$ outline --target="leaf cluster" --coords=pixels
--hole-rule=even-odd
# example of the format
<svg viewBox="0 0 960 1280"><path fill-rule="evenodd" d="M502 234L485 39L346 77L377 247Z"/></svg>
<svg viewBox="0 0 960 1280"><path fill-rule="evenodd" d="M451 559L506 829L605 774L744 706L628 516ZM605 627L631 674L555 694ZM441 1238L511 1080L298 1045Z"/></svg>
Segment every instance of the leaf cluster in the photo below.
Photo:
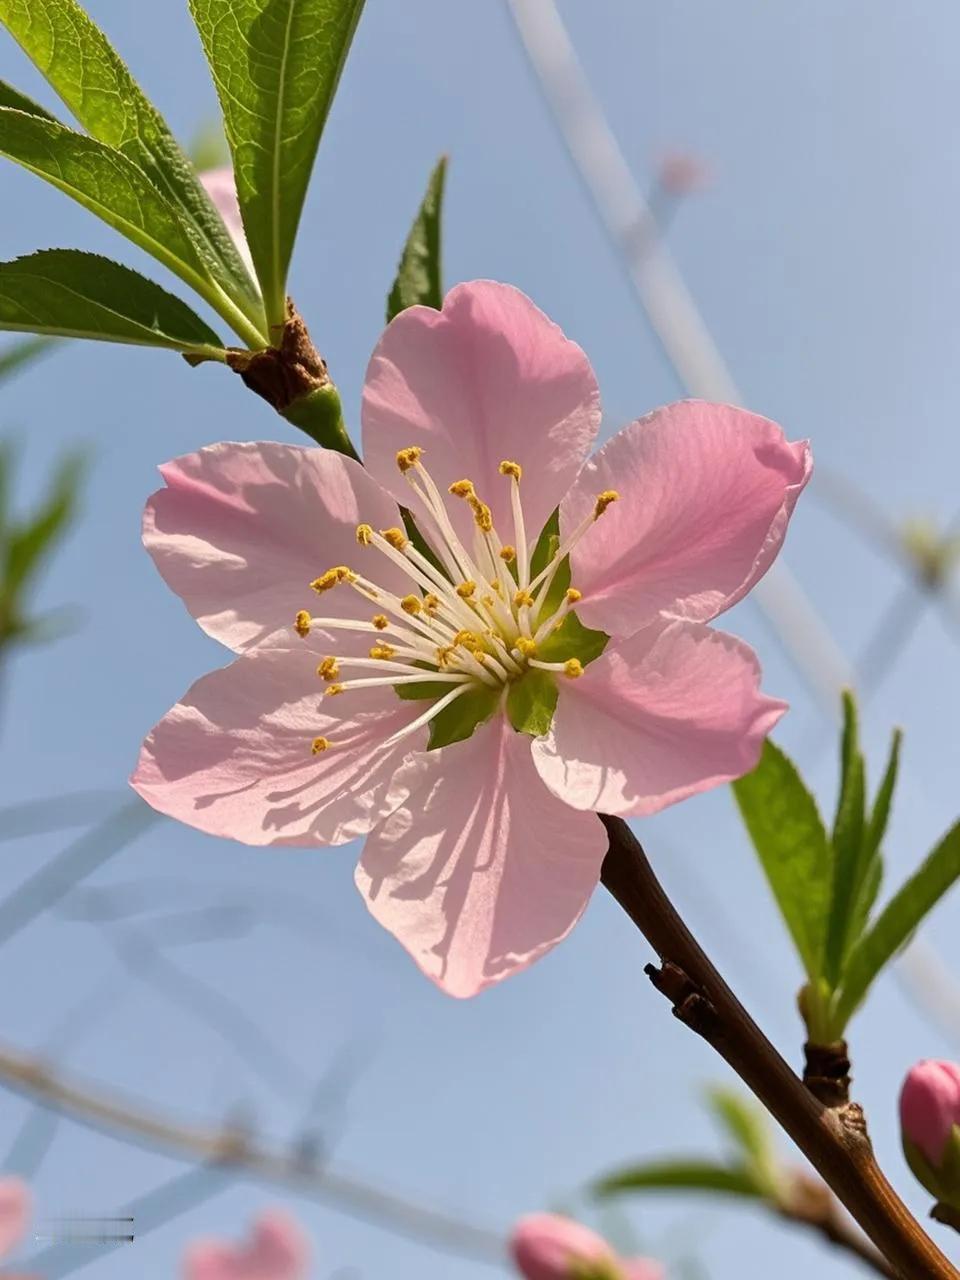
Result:
<svg viewBox="0 0 960 1280"><path fill-rule="evenodd" d="M75 118L78 128L68 126L14 87L0 83L0 153L68 195L179 277L254 351L270 347L285 322L287 274L314 159L364 0L191 0L190 6L220 99L237 182L239 203L257 278L252 277L184 150L101 30L76 0L0 0L0 20ZM0 328L171 348L196 361L226 359L226 345L203 320L158 284L120 264L72 249L55 249L0 265Z"/></svg>
<svg viewBox="0 0 960 1280"><path fill-rule="evenodd" d="M869 799L864 755L860 745L857 706L849 691L843 698L839 794L832 826L828 832L814 799L793 762L778 746L768 740L756 770L732 784L736 800L770 887L808 977L800 1003L811 1041L827 1044L839 1039L874 981L960 874L960 823L956 824L934 848L917 871L875 912L883 875L882 844L887 830L897 778L901 740L900 730L894 732L882 780L873 798Z"/></svg>
<svg viewBox="0 0 960 1280"><path fill-rule="evenodd" d="M19 516L12 509L11 496L14 486L15 455L8 442L0 445L0 654L15 644L48 639L56 629L56 615L33 616L29 608L30 595L39 575L74 520L84 473L84 459L78 452L66 455L55 468L40 499L30 511Z"/></svg>
<svg viewBox="0 0 960 1280"><path fill-rule="evenodd" d="M786 1190L786 1179L775 1150L765 1112L757 1105L730 1089L715 1087L707 1091L706 1101L726 1140L727 1150L722 1158L703 1156L666 1158L629 1165L598 1180L592 1187L593 1194L603 1200L635 1192L688 1190L755 1201L766 1201L778 1206Z"/></svg>

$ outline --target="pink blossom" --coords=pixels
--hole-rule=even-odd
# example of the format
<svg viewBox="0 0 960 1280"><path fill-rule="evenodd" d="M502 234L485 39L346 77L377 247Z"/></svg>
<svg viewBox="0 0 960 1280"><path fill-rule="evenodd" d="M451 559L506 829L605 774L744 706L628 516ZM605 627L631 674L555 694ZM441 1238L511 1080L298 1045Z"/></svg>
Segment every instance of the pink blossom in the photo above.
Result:
<svg viewBox="0 0 960 1280"><path fill-rule="evenodd" d="M218 1241L199 1241L189 1247L184 1257L183 1280L305 1280L309 1258L309 1248L305 1237L294 1219L280 1210L264 1213L255 1221L248 1240L239 1246Z"/></svg>
<svg viewBox="0 0 960 1280"><path fill-rule="evenodd" d="M695 194L709 185L711 176L709 168L697 155L673 150L663 155L660 161L658 173L658 180L662 189L672 196L681 197Z"/></svg>
<svg viewBox="0 0 960 1280"><path fill-rule="evenodd" d="M398 937L425 973L452 995L468 996L528 965L570 933L593 893L608 842L596 812L640 817L748 772L786 705L760 693L758 659L742 641L706 625L746 594L775 558L812 464L806 443L789 444L775 423L737 408L694 402L677 403L630 424L589 459L601 419L598 388L586 355L515 288L483 281L454 287L441 310L411 307L390 324L371 358L363 398L364 467L334 452L268 443L215 445L161 467L166 485L147 504L143 537L161 573L205 631L239 654L233 664L198 681L147 738L132 784L152 806L205 831L259 845L337 845L368 835L355 880L373 915ZM403 532L398 503L412 510L437 559L427 559ZM544 563L532 563L541 530L559 507L559 536L539 542ZM304 609L312 584L319 616Z"/></svg>
<svg viewBox="0 0 960 1280"><path fill-rule="evenodd" d="M245 233L239 205L233 169L230 165L224 165L216 168L202 171L198 176L220 215L241 257L254 279L256 278L252 259Z"/></svg>
<svg viewBox="0 0 960 1280"><path fill-rule="evenodd" d="M565 1217L543 1213L526 1216L516 1224L510 1242L511 1253L519 1271L526 1280L663 1280L663 1270L657 1263L641 1258L620 1258L601 1237L585 1226Z"/></svg>
<svg viewBox="0 0 960 1280"><path fill-rule="evenodd" d="M19 1178L14 1176L0 1177L0 1260L10 1255L25 1235L30 1218L32 1206L29 1187Z"/></svg>
<svg viewBox="0 0 960 1280"><path fill-rule="evenodd" d="M900 1116L903 1135L918 1148L936 1170L941 1165L946 1147L956 1125L960 1125L960 1066L949 1061L923 1060L916 1064L907 1075L900 1094Z"/></svg>

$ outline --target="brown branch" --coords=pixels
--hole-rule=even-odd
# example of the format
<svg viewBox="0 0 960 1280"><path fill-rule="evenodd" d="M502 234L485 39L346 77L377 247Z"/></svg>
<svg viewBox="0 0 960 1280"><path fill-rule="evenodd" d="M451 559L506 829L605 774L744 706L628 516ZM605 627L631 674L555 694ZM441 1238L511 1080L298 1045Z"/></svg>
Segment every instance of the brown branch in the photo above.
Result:
<svg viewBox="0 0 960 1280"><path fill-rule="evenodd" d="M960 1274L929 1238L888 1183L875 1160L860 1107L855 1104L830 1109L812 1095L751 1018L696 941L658 881L638 841L622 820L602 815L611 842L602 868L602 881L661 957L661 967L647 970L658 989L672 1001L676 1016L703 1037L727 1062L785 1130L902 1280L960 1280Z"/></svg>
<svg viewBox="0 0 960 1280"><path fill-rule="evenodd" d="M288 297L287 302L287 317L277 345L255 351L228 349L226 364L241 377L247 387L266 400L281 414L297 400L331 385L326 363L314 346L302 318Z"/></svg>
<svg viewBox="0 0 960 1280"><path fill-rule="evenodd" d="M504 1245L500 1233L409 1200L390 1191L371 1186L359 1178L304 1159L302 1155L271 1150L257 1143L248 1132L235 1126L216 1130L197 1129L148 1111L98 1089L77 1086L60 1078L42 1061L8 1048L0 1048L0 1084L52 1109L63 1113L88 1126L199 1163L230 1168L245 1175L261 1178L335 1206L342 1211L400 1235L492 1265L502 1265Z"/></svg>
<svg viewBox="0 0 960 1280"><path fill-rule="evenodd" d="M823 1182L801 1171L792 1172L788 1186L779 1201L774 1204L776 1211L787 1221L813 1229L830 1244L854 1256L877 1274L891 1280L896 1280L897 1274L877 1250L849 1218L836 1198Z"/></svg>

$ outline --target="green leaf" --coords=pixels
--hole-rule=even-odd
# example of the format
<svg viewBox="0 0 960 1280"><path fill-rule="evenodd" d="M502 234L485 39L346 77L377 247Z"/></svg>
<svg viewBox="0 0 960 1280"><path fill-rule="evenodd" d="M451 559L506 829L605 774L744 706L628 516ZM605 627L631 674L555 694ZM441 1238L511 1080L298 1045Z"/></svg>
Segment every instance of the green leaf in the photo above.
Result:
<svg viewBox="0 0 960 1280"><path fill-rule="evenodd" d="M511 724L516 731L539 737L549 731L558 699L558 690L556 680L550 672L531 667L520 679L511 684L506 701L506 711Z"/></svg>
<svg viewBox="0 0 960 1280"><path fill-rule="evenodd" d="M221 218L163 118L142 91L103 33L75 0L0 0L0 19L90 136L119 151L142 170L155 189L175 205L191 228L214 277L252 325L265 329L261 304L254 285Z"/></svg>
<svg viewBox="0 0 960 1280"><path fill-rule="evenodd" d="M7 108L0 108L0 152L63 191L195 287L203 288L205 266L192 239L174 207L161 197L138 167L120 153L63 125Z"/></svg>
<svg viewBox="0 0 960 1280"><path fill-rule="evenodd" d="M683 1189L725 1194L756 1199L765 1199L765 1191L747 1167L726 1166L707 1159L667 1159L630 1167L600 1180L592 1188L595 1195L602 1198L640 1190L671 1190Z"/></svg>
<svg viewBox="0 0 960 1280"><path fill-rule="evenodd" d="M707 1100L713 1114L743 1157L743 1168L750 1170L757 1184L765 1188L770 1196L777 1196L780 1180L778 1174L777 1160L765 1111L735 1090L722 1087L713 1087L707 1090Z"/></svg>
<svg viewBox="0 0 960 1280"><path fill-rule="evenodd" d="M841 1031L859 1006L873 981L931 910L960 877L960 822L958 822L935 848L915 874L909 878L887 904L877 919L855 946L848 960L834 1006L835 1019Z"/></svg>
<svg viewBox="0 0 960 1280"><path fill-rule="evenodd" d="M826 921L830 902L832 874L831 855L826 833L815 802L790 759L768 739L756 770L731 784L737 803L775 898L810 978L815 981L822 973Z"/></svg>
<svg viewBox="0 0 960 1280"><path fill-rule="evenodd" d="M441 250L442 232L442 208L447 161L446 157L441 157L430 177L425 195L404 247L395 280L387 301L386 319L388 323L404 309L419 304L441 309L443 296Z"/></svg>
<svg viewBox="0 0 960 1280"><path fill-rule="evenodd" d="M865 762L859 747L859 730L856 704L851 693L843 691L844 726L841 742L841 782L832 840L834 860L833 883L825 953L824 976L831 986L836 986L851 939L853 915L861 882L867 868L863 855L863 844L866 795Z"/></svg>
<svg viewBox="0 0 960 1280"><path fill-rule="evenodd" d="M499 705L502 690L485 685L478 685L455 699L429 723L430 732L428 750L439 748L469 738L477 727L491 717ZM450 692L450 686L446 685L445 692Z"/></svg>
<svg viewBox="0 0 960 1280"><path fill-rule="evenodd" d="M4 81L0 80L0 107L12 108L43 119L54 120L53 115L43 107Z"/></svg>
<svg viewBox="0 0 960 1280"><path fill-rule="evenodd" d="M262 289L270 326L284 324L287 274L302 207L320 138L360 14L364 0L190 0L190 9L198 29L218 93L231 152L246 235Z"/></svg>
<svg viewBox="0 0 960 1280"><path fill-rule="evenodd" d="M706 1089L706 1097L712 1113L739 1150L751 1159L766 1158L770 1150L770 1136L764 1112L747 1101L735 1090L718 1086Z"/></svg>
<svg viewBox="0 0 960 1280"><path fill-rule="evenodd" d="M69 454L59 465L53 477L47 495L33 514L9 530L6 534L2 586L4 594L14 598L53 549L71 522L75 512L77 496L84 472L84 460L79 454Z"/></svg>
<svg viewBox="0 0 960 1280"><path fill-rule="evenodd" d="M902 738L902 730L896 729L893 733L888 761L883 778L875 799L865 835L865 853L871 859L879 852L887 827L897 779Z"/></svg>
<svg viewBox="0 0 960 1280"><path fill-rule="evenodd" d="M850 942L851 948L863 933L879 894L883 879L884 868L882 859L878 853L871 859L858 890L851 918Z"/></svg>
<svg viewBox="0 0 960 1280"><path fill-rule="evenodd" d="M0 384L36 360L54 350L58 344L54 340L42 337L28 337L12 344L0 352Z"/></svg>
<svg viewBox="0 0 960 1280"><path fill-rule="evenodd" d="M224 350L216 334L180 300L132 270L101 256L74 250L55 249L42 251L0 265L0 329L169 348L203 354L221 360Z"/></svg>

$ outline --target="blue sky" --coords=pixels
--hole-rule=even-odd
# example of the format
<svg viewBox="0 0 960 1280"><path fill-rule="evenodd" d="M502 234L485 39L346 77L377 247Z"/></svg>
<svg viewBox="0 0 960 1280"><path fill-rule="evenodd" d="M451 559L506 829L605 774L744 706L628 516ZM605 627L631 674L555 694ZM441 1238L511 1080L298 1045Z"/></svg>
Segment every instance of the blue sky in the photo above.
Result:
<svg viewBox="0 0 960 1280"><path fill-rule="evenodd" d="M696 1091L727 1073L646 986L647 947L602 891L570 941L529 972L465 1005L439 995L368 916L351 883L355 850L256 852L162 823L103 867L87 886L140 894L143 914L109 926L51 913L7 944L0 1007L4 1040L33 1050L53 1046L63 1067L202 1124L240 1107L276 1143L297 1134L316 1084L333 1068L351 1082L344 1099L328 1087L319 1117L340 1162L382 1184L504 1230L519 1212L568 1201L580 1185L617 1162L661 1152L709 1150L715 1143ZM913 5L815 0L801 7L732 0L721 6L606 1L562 6L590 77L641 183L665 148L700 153L716 175L711 188L680 209L669 241L750 406L812 441L820 463L855 480L892 515L953 516L960 462L956 119L960 105L954 65L960 14L950 0L929 0L918 23ZM400 246L436 155L451 155L445 240L447 281L486 276L517 283L586 348L599 374L608 432L679 393L559 143L498 1L370 0L317 163L290 286L341 388L351 424ZM4 389L0 425L23 442L25 500L64 445L85 441L95 458L84 518L43 584L42 603L71 606L61 640L21 656L7 674L0 742L4 802L95 788L121 796L142 735L198 674L226 660L168 594L139 545L139 513L163 459L219 439L294 439L292 431L221 368L193 369L165 354L74 343ZM658 870L727 975L783 1051L796 1061L802 1032L792 1006L799 975L726 791L692 801L638 828ZM932 609L865 714L875 778L892 724L906 726L905 778L887 849L891 883L903 876L956 816L957 639ZM497 1274L268 1187L233 1182L134 1246L87 1268L102 1280L172 1277L184 1241L204 1231L236 1235L252 1209L285 1198L312 1232L319 1276L444 1280ZM844 1276L849 1265L801 1234L703 1202L664 1200L630 1209L636 1241L675 1257L696 1246L710 1280L754 1274ZM825 506L815 484L799 506L785 556L848 656L857 655L900 586L899 573ZM182 0L140 5L98 0L89 6L184 139L215 113L213 92ZM899 1156L894 1095L912 1060L953 1051L890 977L852 1028L856 1081L882 1161L917 1211L926 1209ZM35 1182L41 1212L109 1212L185 1167L63 1121ZM165 946L167 961L244 1011L281 1058L248 1064L175 993L178 979L142 968L153 916L240 902L235 937ZM98 250L163 275L63 197L13 167L3 168L0 256L61 244ZM834 736L753 605L746 602L725 623L758 647L769 689L794 705L777 736L798 755L829 809L834 787ZM4 844L0 892L9 892L67 842L66 832ZM1 41L0 75L54 105L10 40ZM955 903L946 903L927 931L956 970ZM7 1149L29 1113L20 1099L0 1095L0 1152Z"/></svg>

